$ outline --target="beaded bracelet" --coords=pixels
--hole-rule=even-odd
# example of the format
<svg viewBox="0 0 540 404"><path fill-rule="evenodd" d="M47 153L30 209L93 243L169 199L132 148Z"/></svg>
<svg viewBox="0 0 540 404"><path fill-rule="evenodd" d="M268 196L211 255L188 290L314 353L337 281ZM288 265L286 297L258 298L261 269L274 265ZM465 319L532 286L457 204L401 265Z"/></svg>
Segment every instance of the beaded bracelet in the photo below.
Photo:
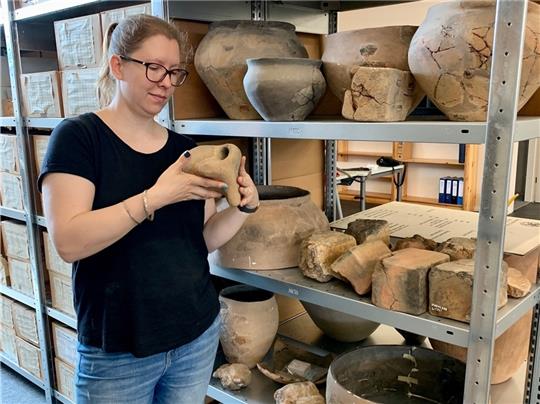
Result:
<svg viewBox="0 0 540 404"><path fill-rule="evenodd" d="M146 217L147 220L152 221L154 220L154 213L150 214L149 213L148 207L147 190L144 190L143 195L143 206Z"/></svg>

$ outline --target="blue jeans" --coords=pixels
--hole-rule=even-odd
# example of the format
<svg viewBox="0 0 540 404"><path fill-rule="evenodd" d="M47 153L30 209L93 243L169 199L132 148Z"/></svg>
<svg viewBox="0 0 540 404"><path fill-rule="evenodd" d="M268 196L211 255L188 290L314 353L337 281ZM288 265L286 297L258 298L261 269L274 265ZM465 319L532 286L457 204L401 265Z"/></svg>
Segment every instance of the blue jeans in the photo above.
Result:
<svg viewBox="0 0 540 404"><path fill-rule="evenodd" d="M100 349L79 343L75 381L76 389L76 403L81 404L177 404L181 403L190 404L203 403L207 390L213 368L219 338L219 315L212 325L197 339L176 349L142 358L137 358L129 353L107 353Z"/></svg>

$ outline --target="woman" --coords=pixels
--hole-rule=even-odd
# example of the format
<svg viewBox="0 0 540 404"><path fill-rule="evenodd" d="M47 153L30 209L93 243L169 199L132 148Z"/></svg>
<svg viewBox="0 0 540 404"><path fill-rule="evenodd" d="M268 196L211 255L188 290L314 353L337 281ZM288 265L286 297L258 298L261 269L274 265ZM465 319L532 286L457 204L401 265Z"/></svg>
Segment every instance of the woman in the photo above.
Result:
<svg viewBox="0 0 540 404"><path fill-rule="evenodd" d="M238 181L242 204L217 213L213 198L222 196L215 189L226 189L225 183L184 173L181 168L189 158L189 150L196 145L190 138L168 130L155 122L153 118L164 107L176 88L184 82L187 73L181 66L180 35L175 27L158 18L142 15L128 18L109 30L106 40L107 56L100 80L100 94L105 97L108 81L114 80L114 95L102 110L62 121L53 132L38 183L42 187L49 232L61 257L73 265L74 303L77 315L79 345L76 375L76 397L78 403L195 403L203 401L211 373L218 342L219 308L216 292L210 281L207 255L230 239L259 204L255 185L245 170L245 156L242 160Z"/></svg>

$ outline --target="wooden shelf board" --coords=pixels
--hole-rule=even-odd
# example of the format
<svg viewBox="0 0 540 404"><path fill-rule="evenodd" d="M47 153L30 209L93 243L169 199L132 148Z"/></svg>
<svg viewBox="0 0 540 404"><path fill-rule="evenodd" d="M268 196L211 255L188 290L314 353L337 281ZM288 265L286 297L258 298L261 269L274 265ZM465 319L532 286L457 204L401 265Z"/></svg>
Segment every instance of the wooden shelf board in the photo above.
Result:
<svg viewBox="0 0 540 404"><path fill-rule="evenodd" d="M383 156L388 157L392 157L392 153L385 152L381 152L357 151L352 151L350 150L346 152L338 152L338 156L347 156L368 157L379 157Z"/></svg>
<svg viewBox="0 0 540 404"><path fill-rule="evenodd" d="M438 159L413 158L409 158L411 159L403 159L402 161L406 163L422 164L439 165L459 166L462 167L464 166L464 163L461 163L456 160Z"/></svg>
<svg viewBox="0 0 540 404"><path fill-rule="evenodd" d="M366 201L369 203L383 203L391 201L391 194L374 192L368 192L366 196ZM350 201L354 201L359 199L359 195L358 192L347 190L339 192L340 199Z"/></svg>
<svg viewBox="0 0 540 404"><path fill-rule="evenodd" d="M403 196L402 199L403 202L408 202L425 204L450 208L461 210L464 209L462 205L449 204L443 203L439 203L437 199L436 198L432 198L413 196Z"/></svg>

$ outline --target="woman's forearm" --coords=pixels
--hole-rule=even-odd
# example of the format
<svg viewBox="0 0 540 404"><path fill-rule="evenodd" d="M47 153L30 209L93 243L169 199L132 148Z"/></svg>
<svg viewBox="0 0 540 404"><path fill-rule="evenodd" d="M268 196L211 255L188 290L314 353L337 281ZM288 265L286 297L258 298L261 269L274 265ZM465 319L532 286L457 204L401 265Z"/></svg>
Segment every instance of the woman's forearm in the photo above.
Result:
<svg viewBox="0 0 540 404"><path fill-rule="evenodd" d="M249 215L249 214L242 212L235 207L230 207L215 214L209 219L205 225L203 233L204 237L209 253L220 247L229 241L238 231L242 226Z"/></svg>
<svg viewBox="0 0 540 404"><path fill-rule="evenodd" d="M58 223L50 229L58 252L64 261L73 262L95 254L113 244L124 236L138 224L134 221L141 223L146 217L143 205L142 194L138 194L119 203L108 207L78 214L64 223Z"/></svg>

